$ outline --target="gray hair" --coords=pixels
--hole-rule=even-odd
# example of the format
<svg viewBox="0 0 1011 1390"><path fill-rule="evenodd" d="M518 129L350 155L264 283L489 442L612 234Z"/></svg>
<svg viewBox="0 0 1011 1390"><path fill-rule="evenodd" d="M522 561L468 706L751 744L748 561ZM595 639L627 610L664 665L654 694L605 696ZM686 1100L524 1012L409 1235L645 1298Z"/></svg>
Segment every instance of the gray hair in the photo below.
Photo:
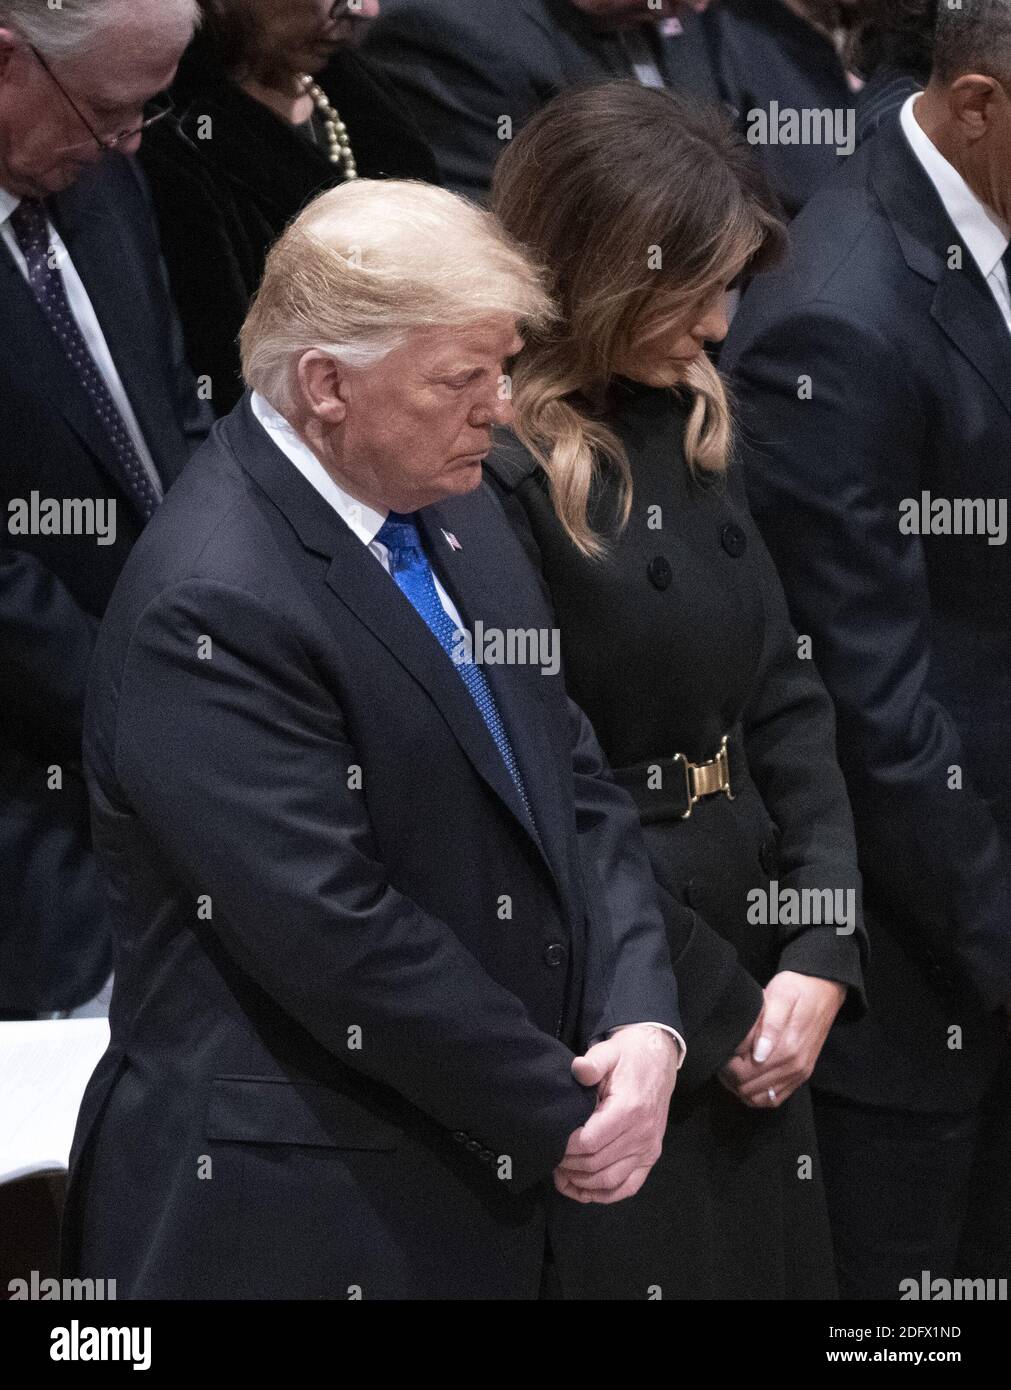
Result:
<svg viewBox="0 0 1011 1390"><path fill-rule="evenodd" d="M100 42L105 30L120 18L135 13L137 0L60 0L52 6L45 0L0 0L0 27L8 27L45 56L54 59L65 59L90 50ZM192 30L197 26L200 13L197 0L159 0L159 18L177 13L181 24L188 20Z"/></svg>
<svg viewBox="0 0 1011 1390"><path fill-rule="evenodd" d="M962 0L959 8L949 8L944 0L939 0L934 51L934 78L947 85L965 74L978 73L994 77L1003 82L1011 82L1011 0Z"/></svg>

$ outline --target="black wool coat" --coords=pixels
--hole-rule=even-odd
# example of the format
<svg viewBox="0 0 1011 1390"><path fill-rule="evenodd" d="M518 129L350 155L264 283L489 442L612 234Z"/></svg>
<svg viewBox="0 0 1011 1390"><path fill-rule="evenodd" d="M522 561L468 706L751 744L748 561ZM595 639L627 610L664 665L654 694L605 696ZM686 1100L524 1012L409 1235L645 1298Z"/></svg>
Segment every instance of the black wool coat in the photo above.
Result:
<svg viewBox="0 0 1011 1390"><path fill-rule="evenodd" d="M663 761L679 751L697 763L713 756L724 734L730 735L732 800L720 793L698 801L688 819L656 802L640 777L636 794L650 858L671 928L669 942L678 979L689 1054L673 1100L663 1156L637 1197L614 1205L562 1209L557 1256L567 1296L637 1298L658 1284L666 1297L815 1297L833 1294L831 1258L806 1087L778 1111L748 1111L724 1090L715 1075L759 1016L762 986L779 970L837 979L850 987L845 1012L862 1010L860 888L851 815L835 756L833 708L811 661L801 658L776 573L749 514L737 476L695 482L686 467L682 442L686 408L670 391L617 381L606 418L628 450L633 480L632 517L619 536L614 527L615 482L607 473L591 495L591 520L611 541L605 561L589 561L568 539L551 505L544 474L514 439L501 444L487 464L547 586L557 620L568 689L588 715L617 778L637 784L624 768L661 763L665 780L684 775ZM833 927L749 923L749 891L768 890L773 879L780 888L852 889L856 930L845 936ZM696 910L695 926L687 937L679 925L683 904ZM798 1154L813 1157L812 1179L798 1181Z"/></svg>

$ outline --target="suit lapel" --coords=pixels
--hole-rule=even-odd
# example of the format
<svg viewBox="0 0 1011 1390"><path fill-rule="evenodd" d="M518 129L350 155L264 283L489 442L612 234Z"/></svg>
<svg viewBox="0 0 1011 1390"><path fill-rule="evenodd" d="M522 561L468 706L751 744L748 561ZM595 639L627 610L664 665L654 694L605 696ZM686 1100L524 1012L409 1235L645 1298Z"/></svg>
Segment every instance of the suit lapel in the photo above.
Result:
<svg viewBox="0 0 1011 1390"><path fill-rule="evenodd" d="M878 197L889 218L909 268L936 286L930 313L944 333L994 391L1006 410L1011 414L1011 335L992 293L975 260L960 237L930 179L911 150L900 126L878 132L873 143L872 181ZM949 269L948 259L953 245L961 249L961 269Z"/></svg>
<svg viewBox="0 0 1011 1390"><path fill-rule="evenodd" d="M123 492L109 440L96 417L80 382L70 367L22 274L5 246L0 246L0 293L4 306L4 321L0 344L9 373L30 396L40 397L44 391L47 408L58 410L85 447L112 477L119 493Z"/></svg>
<svg viewBox="0 0 1011 1390"><path fill-rule="evenodd" d="M518 792L491 735L469 691L443 648L398 586L352 532L337 519L345 534L339 537L327 577L327 585L429 694L475 769L505 803L529 835L531 829Z"/></svg>
<svg viewBox="0 0 1011 1390"><path fill-rule="evenodd" d="M534 619L517 607L508 577L526 559L505 546L511 536L507 523L482 489L481 493L426 508L420 513L421 527L430 559L472 634L479 619L485 633L534 626ZM549 739L545 679L537 665L485 663L482 667L503 718L536 820L545 857L559 883L567 882L565 828L567 824L565 777L572 771L566 744L564 772L560 765L559 748ZM458 539L459 550L447 542L446 531Z"/></svg>
<svg viewBox="0 0 1011 1390"><path fill-rule="evenodd" d="M523 804L498 749L470 693L445 651L395 582L350 529L274 445L253 417L248 394L222 426L236 457L291 525L305 548L330 560L325 580L329 590L372 633L430 697L476 771L506 805L536 845ZM557 833L557 815L537 793L542 780L524 736L530 723L540 732L545 713L529 695L516 702L502 686L497 669L488 666L486 672L509 732L531 801L538 813L538 829L550 839ZM472 622L471 608L484 606L471 569L461 585L459 573L446 572L446 588L457 599L465 621ZM424 537L431 558L438 559L437 543L447 546L439 529L435 507L422 514ZM546 855L548 865L554 871L557 855Z"/></svg>
<svg viewBox="0 0 1011 1390"><path fill-rule="evenodd" d="M947 270L939 280L931 314L948 337L989 384L1011 416L1011 335L991 291L968 250L963 246L963 272Z"/></svg>

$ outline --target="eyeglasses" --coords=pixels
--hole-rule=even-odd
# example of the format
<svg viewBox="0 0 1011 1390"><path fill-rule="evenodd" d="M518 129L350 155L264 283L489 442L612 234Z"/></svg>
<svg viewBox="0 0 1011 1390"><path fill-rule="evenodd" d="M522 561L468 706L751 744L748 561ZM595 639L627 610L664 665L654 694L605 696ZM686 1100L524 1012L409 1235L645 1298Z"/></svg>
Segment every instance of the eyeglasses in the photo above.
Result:
<svg viewBox="0 0 1011 1390"><path fill-rule="evenodd" d="M135 127L119 132L116 136L106 137L100 136L73 98L54 73L38 50L30 46L31 51L51 80L60 91L99 148L105 151L110 151L127 142L173 112L174 104L167 95L159 96L146 105L152 113Z"/></svg>

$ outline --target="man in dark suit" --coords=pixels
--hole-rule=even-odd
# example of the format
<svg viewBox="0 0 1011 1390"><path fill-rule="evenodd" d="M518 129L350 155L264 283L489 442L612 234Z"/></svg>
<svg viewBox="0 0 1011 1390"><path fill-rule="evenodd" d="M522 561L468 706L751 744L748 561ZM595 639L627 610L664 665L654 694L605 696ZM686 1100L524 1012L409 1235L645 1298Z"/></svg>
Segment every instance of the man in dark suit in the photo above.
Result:
<svg viewBox="0 0 1011 1390"><path fill-rule="evenodd" d="M66 0L60 8L0 0L0 425L4 534L0 541L0 701L5 713L0 740L0 1017L70 1010L92 997L110 973L111 941L89 833L79 750L85 682L97 625L120 569L140 529L210 424L183 359L140 177L127 157L138 147L146 100L169 82L195 19L191 0L139 0L133 7Z"/></svg>
<svg viewBox="0 0 1011 1390"><path fill-rule="evenodd" d="M111 1046L88 1086L75 1137L64 1240L66 1270L116 1278L120 1297L535 1298L544 1270L548 1199L613 1202L636 1193L657 1158L682 1041L665 933L632 801L610 779L586 718L566 699L540 581L480 472L493 424L509 419L502 363L517 351L516 321L536 321L548 306L534 272L481 211L443 190L411 182L358 180L322 195L275 246L242 336L244 376L254 390L218 425L134 550L104 619L89 691L86 755L98 846L111 882L120 955L111 1010Z"/></svg>
<svg viewBox="0 0 1011 1390"><path fill-rule="evenodd" d="M504 145L536 110L561 90L591 82L626 78L670 89L703 106L726 103L742 130L764 136L753 144L756 160L791 215L834 169L839 148L848 149L854 99L831 37L785 0L665 0L661 9L642 0L393 0L384 0L380 17L369 26L364 50L383 64L412 107L450 187L483 201L495 162ZM787 143L778 112L828 111L832 139ZM764 130L755 128L755 111L766 114Z"/></svg>
<svg viewBox="0 0 1011 1390"><path fill-rule="evenodd" d="M792 217L834 172L839 157L852 154L855 140L854 93L850 88L831 21L841 16L825 12L841 8L810 4L803 0L722 0L710 6L703 23L713 56L715 76L725 100L730 104L786 214ZM816 121L810 119L813 112L825 113Z"/></svg>
<svg viewBox="0 0 1011 1390"><path fill-rule="evenodd" d="M379 18L369 26L363 50L381 62L408 99L435 154L445 183L455 190L482 201L487 194L494 165L503 145L537 109L561 90L588 82L633 78L690 95L709 105L721 100L706 39L697 12L705 11L707 0L663 0L662 9L643 0L431 0L384 0Z"/></svg>
<svg viewBox="0 0 1011 1390"><path fill-rule="evenodd" d="M755 282L738 313L724 359L738 396L752 501L784 579L799 631L812 637L814 658L837 703L840 753L855 810L871 935L868 1016L833 1030L818 1071L820 1141L844 1295L897 1298L903 1279L1007 1276L1011 1230L1011 1089L1007 1030L1011 975L1011 804L1007 775L1011 682L1007 505L1011 443L1011 299L1008 294L1008 226L1011 221L1011 2L980 0L970 11L940 11L935 72L926 94L910 97L895 127L883 127L793 224L793 258L784 270Z"/></svg>

